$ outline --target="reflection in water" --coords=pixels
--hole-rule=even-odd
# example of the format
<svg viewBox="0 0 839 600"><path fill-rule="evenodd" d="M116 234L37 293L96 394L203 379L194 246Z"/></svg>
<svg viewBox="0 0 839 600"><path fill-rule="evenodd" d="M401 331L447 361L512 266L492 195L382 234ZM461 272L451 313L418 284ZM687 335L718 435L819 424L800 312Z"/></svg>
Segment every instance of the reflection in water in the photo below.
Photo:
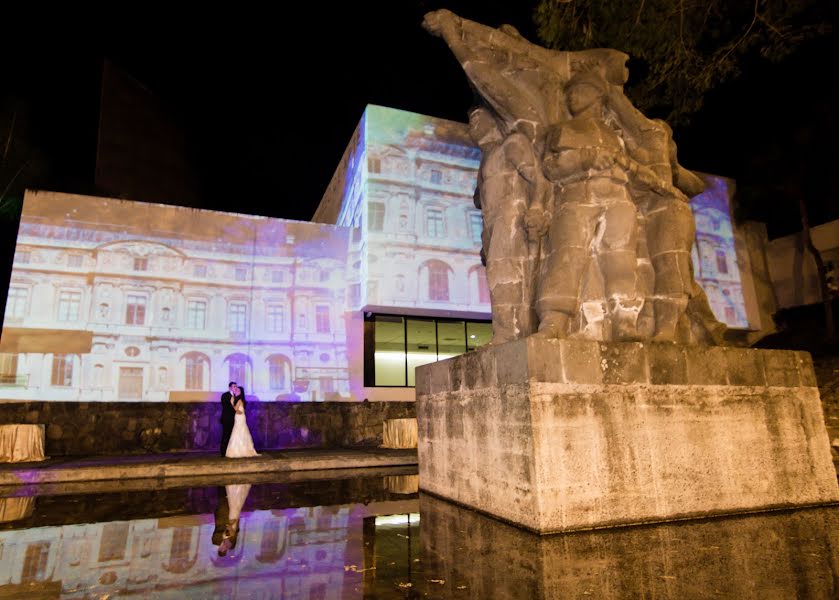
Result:
<svg viewBox="0 0 839 600"><path fill-rule="evenodd" d="M830 599L839 597L839 507L640 527L634 527L541 537L424 494L420 497L422 549L426 572L433 572L445 583L439 597L548 599L559 598L664 598L671 599L714 598ZM471 591L462 597L457 594L459 589Z"/></svg>
<svg viewBox="0 0 839 600"><path fill-rule="evenodd" d="M705 521L540 537L429 496L409 493L414 480L382 477L300 484L244 484L162 491L158 493L45 496L17 522L0 523L0 598L99 598L104 597L314 599L411 598L532 599L559 598L836 598L839 576L839 507ZM11 502L32 507L35 498Z"/></svg>
<svg viewBox="0 0 839 600"><path fill-rule="evenodd" d="M240 521L241 511L251 488L250 484L225 485L224 498L219 500L219 508L223 510L222 506L226 504L227 518L221 532L221 538L218 544L218 557L224 557L235 550L240 528ZM219 510L216 515L216 530L214 530L214 538L219 526ZM212 543L216 544L215 538Z"/></svg>
<svg viewBox="0 0 839 600"><path fill-rule="evenodd" d="M0 498L0 522L9 522L24 519L32 514L35 499L31 497L13 497L9 498Z"/></svg>

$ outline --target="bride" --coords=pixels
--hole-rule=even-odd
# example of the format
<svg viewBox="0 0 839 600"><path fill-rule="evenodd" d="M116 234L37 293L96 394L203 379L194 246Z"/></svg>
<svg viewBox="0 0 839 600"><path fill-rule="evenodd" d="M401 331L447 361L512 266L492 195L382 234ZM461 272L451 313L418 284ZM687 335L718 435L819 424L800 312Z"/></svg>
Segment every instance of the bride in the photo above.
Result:
<svg viewBox="0 0 839 600"><path fill-rule="evenodd" d="M236 397L231 396L229 400L235 412L234 423L225 456L229 458L238 458L260 456L256 452L253 444L252 437L248 428L245 416L245 400L244 391L240 386L239 393Z"/></svg>

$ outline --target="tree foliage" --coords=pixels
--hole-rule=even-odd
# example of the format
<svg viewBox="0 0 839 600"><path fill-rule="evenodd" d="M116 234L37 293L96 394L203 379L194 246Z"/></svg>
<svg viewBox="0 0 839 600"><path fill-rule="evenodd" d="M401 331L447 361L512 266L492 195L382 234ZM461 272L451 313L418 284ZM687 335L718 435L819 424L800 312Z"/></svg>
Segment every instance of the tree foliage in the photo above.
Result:
<svg viewBox="0 0 839 600"><path fill-rule="evenodd" d="M835 0L754 0L750 2L725 0L540 0L534 15L538 33L543 43L551 48L569 50L608 47L624 51L631 56L631 72L627 93L640 110L663 116L674 125L683 122L701 108L706 93L721 82L737 77L750 59L758 57L776 62L793 52L803 41L829 32L832 26L823 19Z"/></svg>

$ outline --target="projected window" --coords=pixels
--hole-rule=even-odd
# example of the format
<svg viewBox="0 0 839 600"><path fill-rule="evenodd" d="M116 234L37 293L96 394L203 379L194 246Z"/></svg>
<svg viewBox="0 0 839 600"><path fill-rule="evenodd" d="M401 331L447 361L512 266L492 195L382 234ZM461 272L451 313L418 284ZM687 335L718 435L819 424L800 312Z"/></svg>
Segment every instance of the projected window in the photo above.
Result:
<svg viewBox="0 0 839 600"><path fill-rule="evenodd" d="M206 300L197 299L195 300L189 300L187 306L187 327L193 329L205 329L206 325L207 305Z"/></svg>
<svg viewBox="0 0 839 600"><path fill-rule="evenodd" d="M78 268L82 266L83 259L82 255L76 254L69 254L68 257L68 266L72 268Z"/></svg>
<svg viewBox="0 0 839 600"><path fill-rule="evenodd" d="M476 265L469 269L469 297L471 302L490 303L490 294L486 277L485 269L480 265Z"/></svg>
<svg viewBox="0 0 839 600"><path fill-rule="evenodd" d="M13 385L17 383L17 378L18 358L17 354L5 353L0 353L0 384Z"/></svg>
<svg viewBox="0 0 839 600"><path fill-rule="evenodd" d="M59 293L58 316L58 321L75 321L79 320L81 301L81 292L73 290L63 290Z"/></svg>
<svg viewBox="0 0 839 600"><path fill-rule="evenodd" d="M718 250L715 252L716 256L717 272L723 274L728 274L728 266L726 254L724 251Z"/></svg>
<svg viewBox="0 0 839 600"><path fill-rule="evenodd" d="M440 238L445 237L445 225L443 211L438 208L428 208L426 212L426 232L428 237L435 238Z"/></svg>
<svg viewBox="0 0 839 600"><path fill-rule="evenodd" d="M193 273L195 277L204 278L207 276L207 269L206 265L195 265L194 268Z"/></svg>
<svg viewBox="0 0 839 600"><path fill-rule="evenodd" d="M59 386L68 387L73 385L73 355L67 354L55 354L53 357L51 383L54 386Z"/></svg>
<svg viewBox="0 0 839 600"><path fill-rule="evenodd" d="M373 315L365 318L365 386L415 386L415 367L462 354L489 342L492 337L491 322L408 317L389 315Z"/></svg>
<svg viewBox="0 0 839 600"><path fill-rule="evenodd" d="M236 267L234 273L236 281L247 281L247 268L242 268Z"/></svg>
<svg viewBox="0 0 839 600"><path fill-rule="evenodd" d="M247 329L247 304L243 302L231 302L228 307L228 327L231 332L238 333L244 333Z"/></svg>
<svg viewBox="0 0 839 600"><path fill-rule="evenodd" d="M329 306L325 305L318 305L316 308L316 331L319 333L330 333L331 329L330 324L330 315Z"/></svg>
<svg viewBox="0 0 839 600"><path fill-rule="evenodd" d="M482 233L483 227L482 216L480 213L470 212L469 216L470 222L470 228L472 241L476 244L482 244Z"/></svg>
<svg viewBox="0 0 839 600"><path fill-rule="evenodd" d="M209 378L209 359L206 355L196 352L190 352L185 357L185 388L188 390L200 390L205 389Z"/></svg>
<svg viewBox="0 0 839 600"><path fill-rule="evenodd" d="M20 264L27 264L31 262L31 252L27 251L16 251L14 258L14 262Z"/></svg>
<svg viewBox="0 0 839 600"><path fill-rule="evenodd" d="M284 272L280 270L274 270L271 275L272 281L272 283L283 283L284 279Z"/></svg>
<svg viewBox="0 0 839 600"><path fill-rule="evenodd" d="M371 202L368 204L369 220L369 231L382 231L384 227L385 205L380 202Z"/></svg>
<svg viewBox="0 0 839 600"><path fill-rule="evenodd" d="M437 260L427 261L423 267L426 276L427 284L427 296L430 301L449 301L449 274L450 268L446 263Z"/></svg>
<svg viewBox="0 0 839 600"><path fill-rule="evenodd" d="M23 565L21 573L21 583L29 583L41 581L46 577L46 573L49 555L50 546L50 542L40 542L36 543L31 543L27 545L23 560Z"/></svg>
<svg viewBox="0 0 839 600"><path fill-rule="evenodd" d="M236 381L243 385L248 381L248 365L249 359L245 354L237 353L228 357L228 381Z"/></svg>
<svg viewBox="0 0 839 600"><path fill-rule="evenodd" d="M368 173L381 173L381 160L378 158L372 158L372 157L368 159Z"/></svg>
<svg viewBox="0 0 839 600"><path fill-rule="evenodd" d="M287 383L289 380L291 368L290 360L285 355L273 355L268 358L269 372L269 385L270 389L275 391L288 389Z"/></svg>
<svg viewBox="0 0 839 600"><path fill-rule="evenodd" d="M133 271L144 271L148 270L148 258L134 258L133 263Z"/></svg>
<svg viewBox="0 0 839 600"><path fill-rule="evenodd" d="M126 297L126 318L125 323L131 325L144 325L145 323L146 309L147 299L145 295L137 294L128 294Z"/></svg>
<svg viewBox="0 0 839 600"><path fill-rule="evenodd" d="M431 183L436 184L441 184L442 182L442 172L439 170L431 170L430 177L430 179Z"/></svg>
<svg viewBox="0 0 839 600"><path fill-rule="evenodd" d="M280 304L268 304L266 311L266 327L268 331L276 333L277 332L282 332L284 328L284 307Z"/></svg>
<svg viewBox="0 0 839 600"><path fill-rule="evenodd" d="M9 293L5 309L5 318L22 319L25 315L28 296L28 289L20 286L10 286Z"/></svg>

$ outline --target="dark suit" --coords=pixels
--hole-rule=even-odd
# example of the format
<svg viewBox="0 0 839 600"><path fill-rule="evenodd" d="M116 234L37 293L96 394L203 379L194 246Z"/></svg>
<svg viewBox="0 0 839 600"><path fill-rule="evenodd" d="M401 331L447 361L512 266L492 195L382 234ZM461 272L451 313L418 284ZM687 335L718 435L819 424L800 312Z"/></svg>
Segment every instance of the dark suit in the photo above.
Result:
<svg viewBox="0 0 839 600"><path fill-rule="evenodd" d="M229 391L222 394L221 400L222 409L220 422L222 426L222 434L220 448L220 455L225 457L227 446L229 442L234 424L235 416L235 411L231 403L231 394Z"/></svg>

